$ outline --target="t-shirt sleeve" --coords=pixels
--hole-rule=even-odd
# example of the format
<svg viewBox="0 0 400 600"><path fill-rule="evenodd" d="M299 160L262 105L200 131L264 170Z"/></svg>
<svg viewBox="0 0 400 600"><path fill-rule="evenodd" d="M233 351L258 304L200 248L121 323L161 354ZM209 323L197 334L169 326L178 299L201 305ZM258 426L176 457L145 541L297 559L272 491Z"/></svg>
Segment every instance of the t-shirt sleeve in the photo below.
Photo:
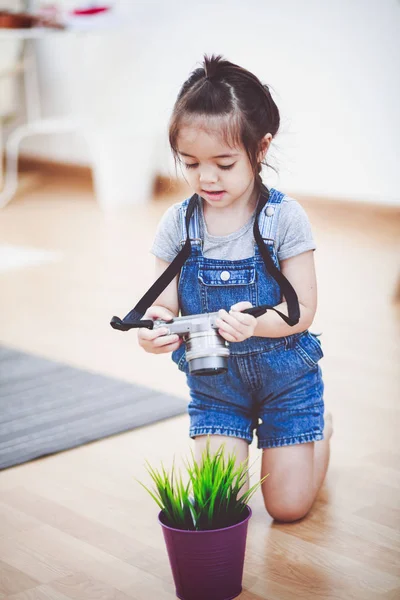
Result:
<svg viewBox="0 0 400 600"><path fill-rule="evenodd" d="M283 202L281 208L276 240L278 260L284 260L310 250L316 250L316 245L313 236L310 222L306 213L302 206L295 200L290 198Z"/></svg>
<svg viewBox="0 0 400 600"><path fill-rule="evenodd" d="M179 220L179 211L180 203L177 203L168 208L161 219L158 225L153 243L150 252L157 257L168 262L172 262L172 261L178 253L180 249L181 235Z"/></svg>

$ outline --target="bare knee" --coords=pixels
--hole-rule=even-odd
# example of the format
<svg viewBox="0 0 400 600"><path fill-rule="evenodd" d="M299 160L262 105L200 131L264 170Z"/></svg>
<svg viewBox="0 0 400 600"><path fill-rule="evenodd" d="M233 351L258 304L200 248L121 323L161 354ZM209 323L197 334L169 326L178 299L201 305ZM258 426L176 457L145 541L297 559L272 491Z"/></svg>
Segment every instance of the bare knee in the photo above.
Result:
<svg viewBox="0 0 400 600"><path fill-rule="evenodd" d="M297 498L294 496L280 499L265 499L264 501L266 509L270 516L275 520L283 522L293 522L301 519L309 512L311 505L309 501L302 498Z"/></svg>
<svg viewBox="0 0 400 600"><path fill-rule="evenodd" d="M301 519L309 512L315 497L313 485L314 469L314 443L304 443L263 450L262 467L262 476L270 474L262 485L262 490L265 506L269 514L278 521L289 522Z"/></svg>

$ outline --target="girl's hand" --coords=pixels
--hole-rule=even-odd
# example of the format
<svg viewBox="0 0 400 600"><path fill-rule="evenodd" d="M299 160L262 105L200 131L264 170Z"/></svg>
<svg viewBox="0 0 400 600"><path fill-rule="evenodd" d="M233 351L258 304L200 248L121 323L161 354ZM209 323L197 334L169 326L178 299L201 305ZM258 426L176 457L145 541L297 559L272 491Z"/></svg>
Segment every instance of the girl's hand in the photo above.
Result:
<svg viewBox="0 0 400 600"><path fill-rule="evenodd" d="M229 342L240 342L253 336L257 323L257 319L253 316L248 314L244 314L240 311L252 307L251 302L239 302L231 307L229 314L227 311L222 309L218 312L219 316L216 321L219 328L218 331L223 338Z"/></svg>
<svg viewBox="0 0 400 600"><path fill-rule="evenodd" d="M138 341L140 346L147 352L157 354L172 352L178 348L182 344L182 339L177 335L165 335L169 329L161 327L161 328L155 330L151 330L144 328L138 330ZM174 318L174 314L163 306L151 306L146 312L143 318L155 320L157 319L168 320Z"/></svg>

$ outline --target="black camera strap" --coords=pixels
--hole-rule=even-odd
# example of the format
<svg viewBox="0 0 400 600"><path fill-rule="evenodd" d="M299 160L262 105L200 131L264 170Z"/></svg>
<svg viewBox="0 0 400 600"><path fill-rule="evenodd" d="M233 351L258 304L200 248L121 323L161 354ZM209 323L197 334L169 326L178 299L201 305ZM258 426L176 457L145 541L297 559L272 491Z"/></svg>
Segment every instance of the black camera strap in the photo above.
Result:
<svg viewBox="0 0 400 600"><path fill-rule="evenodd" d="M279 286L287 303L288 309L288 316L287 316L272 306L268 305L263 305L247 309L243 311L257 317L270 310L274 310L288 325L293 326L299 322L300 318L300 309L297 294L290 282L276 266L262 238L259 228L259 216L269 199L269 190L262 184L259 201L257 207L253 230L254 237L264 262L266 268L269 273L275 280Z"/></svg>
<svg viewBox="0 0 400 600"><path fill-rule="evenodd" d="M148 290L135 306L122 320L117 316L112 317L110 324L113 328L125 331L134 328L145 327L149 329L153 329L153 320L141 320L146 311L166 288L180 271L184 263L191 254L191 244L189 234L189 223L197 202L197 196L195 193L190 200L187 208L185 220L187 235L184 246L167 268Z"/></svg>
<svg viewBox="0 0 400 600"><path fill-rule="evenodd" d="M125 331L134 328L153 328L153 320L142 320L143 315L180 271L184 263L191 254L191 244L189 234L189 223L199 197L195 194L191 197L186 211L185 222L187 235L184 246L167 268L148 290L135 306L122 320L116 316L112 317L110 324L113 328ZM287 279L275 265L265 245L260 232L258 222L260 213L269 199L269 190L262 184L253 230L254 237L263 259L266 269L279 285L287 303L289 317L270 305L262 305L241 311L257 317L270 310L274 310L290 326L296 325L300 318L300 310L297 295L293 287Z"/></svg>

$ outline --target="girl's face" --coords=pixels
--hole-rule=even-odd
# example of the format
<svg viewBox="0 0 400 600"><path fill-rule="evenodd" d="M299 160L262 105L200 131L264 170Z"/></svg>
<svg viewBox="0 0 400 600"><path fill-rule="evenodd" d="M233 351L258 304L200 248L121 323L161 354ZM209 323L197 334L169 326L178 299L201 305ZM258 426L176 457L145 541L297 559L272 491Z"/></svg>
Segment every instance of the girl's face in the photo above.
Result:
<svg viewBox="0 0 400 600"><path fill-rule="evenodd" d="M178 151L182 161L186 179L194 192L198 194L211 206L224 208L239 202L244 205L250 202L256 202L254 184L255 179L248 156L243 148L232 148L227 145L214 133L199 126L185 126L180 130L177 142Z"/></svg>

